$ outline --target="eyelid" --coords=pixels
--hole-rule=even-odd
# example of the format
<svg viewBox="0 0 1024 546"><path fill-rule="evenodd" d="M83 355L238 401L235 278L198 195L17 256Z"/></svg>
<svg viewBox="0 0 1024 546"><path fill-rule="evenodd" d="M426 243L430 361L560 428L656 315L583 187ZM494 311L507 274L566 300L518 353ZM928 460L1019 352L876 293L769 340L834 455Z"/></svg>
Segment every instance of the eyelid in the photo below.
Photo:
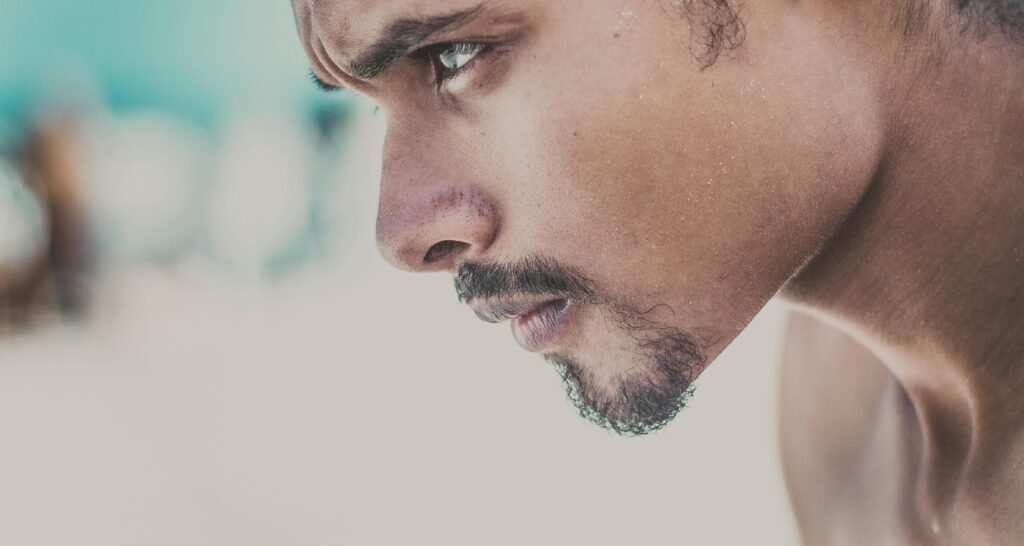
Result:
<svg viewBox="0 0 1024 546"><path fill-rule="evenodd" d="M443 67L445 71L446 75L444 79L449 79L467 70L473 65L490 50L490 45L474 42L449 42L443 49L439 47L435 54L438 61L440 61L440 54L460 44L465 44L471 47L479 47L471 58L463 65L457 68L450 68L446 66Z"/></svg>
<svg viewBox="0 0 1024 546"><path fill-rule="evenodd" d="M330 84L321 79L311 68L308 73L311 81L322 91L329 93L340 91L342 88L341 86Z"/></svg>
<svg viewBox="0 0 1024 546"><path fill-rule="evenodd" d="M427 67L431 72L431 83L435 92L453 98L453 94L447 92L446 85L463 76L472 77L470 73L479 70L489 70L488 66L497 62L515 49L527 38L528 34L525 30L517 30L479 35L447 36L442 40L423 46L408 54L407 58ZM482 46L482 50L465 65L455 72L442 79L438 79L437 66L434 60L439 49L447 48L455 43L467 43Z"/></svg>
<svg viewBox="0 0 1024 546"><path fill-rule="evenodd" d="M445 83L461 74L470 72L478 62L492 52L496 45L493 41L466 39L459 39L435 43L421 48L411 55L427 63L432 71L433 83L435 88L441 90ZM439 54L457 44L467 44L480 47L479 51L464 65L455 70L440 66Z"/></svg>

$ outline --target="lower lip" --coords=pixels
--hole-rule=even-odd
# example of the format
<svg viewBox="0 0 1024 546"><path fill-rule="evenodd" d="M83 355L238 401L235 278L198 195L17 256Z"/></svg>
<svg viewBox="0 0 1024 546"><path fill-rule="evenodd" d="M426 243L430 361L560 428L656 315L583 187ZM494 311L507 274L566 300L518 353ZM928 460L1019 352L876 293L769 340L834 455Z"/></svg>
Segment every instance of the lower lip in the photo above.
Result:
<svg viewBox="0 0 1024 546"><path fill-rule="evenodd" d="M560 330L569 305L568 300L557 300L543 306L530 314L519 317L512 321L512 329L513 335L517 342L525 349L532 352L540 352L555 339Z"/></svg>

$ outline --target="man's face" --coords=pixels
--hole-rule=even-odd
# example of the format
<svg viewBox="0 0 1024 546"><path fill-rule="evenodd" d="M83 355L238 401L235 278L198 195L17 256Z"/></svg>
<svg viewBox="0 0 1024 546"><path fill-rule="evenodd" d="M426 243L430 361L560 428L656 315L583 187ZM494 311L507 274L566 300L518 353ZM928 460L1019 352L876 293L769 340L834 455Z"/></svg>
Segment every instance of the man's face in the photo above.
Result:
<svg viewBox="0 0 1024 546"><path fill-rule="evenodd" d="M460 295L483 319L511 321L518 342L558 363L585 415L622 433L642 433L663 425L681 407L692 381L825 241L862 193L876 160L868 114L858 110L866 93L827 47L829 42L802 28L785 6L752 5L743 12L744 28L728 9L701 2L627 0L294 0L300 34L316 76L329 84L350 87L376 100L388 116L377 240L385 257L409 271L450 271ZM745 36L743 47L714 56L704 45L722 21L728 47Z"/></svg>

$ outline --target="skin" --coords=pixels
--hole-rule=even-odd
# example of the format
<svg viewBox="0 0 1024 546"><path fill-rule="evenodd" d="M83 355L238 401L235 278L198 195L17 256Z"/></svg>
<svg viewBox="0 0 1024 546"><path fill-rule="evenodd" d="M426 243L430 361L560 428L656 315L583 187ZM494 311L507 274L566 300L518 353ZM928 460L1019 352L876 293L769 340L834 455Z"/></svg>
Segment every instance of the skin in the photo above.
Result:
<svg viewBox="0 0 1024 546"><path fill-rule="evenodd" d="M944 4L923 2L918 22L908 27L888 3L764 0L743 5L743 46L724 50L710 67L701 29L709 14L698 9L685 18L671 2L628 0L316 0L294 0L300 37L319 80L353 89L376 100L389 116L377 230L385 258L404 270L457 272L461 261L509 263L535 255L549 256L593 280L610 304L578 304L550 350L569 353L608 392L639 367L635 340L607 314L612 304L646 311L660 325L698 334L707 363L713 360L767 301L778 293L801 313L790 328L783 379L782 444L787 480L804 539L811 544L1002 544L1024 534L1024 440L1021 435L1024 340L1024 63L1018 43L980 23L963 32ZM369 79L351 66L393 20L475 9L472 18L430 42L484 41L495 46L443 86L433 85L434 69L412 53ZM430 252L442 241L455 241L441 254Z"/></svg>

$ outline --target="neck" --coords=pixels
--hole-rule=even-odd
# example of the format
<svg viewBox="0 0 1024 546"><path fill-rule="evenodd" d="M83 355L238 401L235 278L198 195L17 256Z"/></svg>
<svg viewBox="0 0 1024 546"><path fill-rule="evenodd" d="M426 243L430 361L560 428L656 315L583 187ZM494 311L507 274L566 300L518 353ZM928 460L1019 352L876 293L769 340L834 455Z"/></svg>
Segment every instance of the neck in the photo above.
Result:
<svg viewBox="0 0 1024 546"><path fill-rule="evenodd" d="M828 243L783 290L783 298L853 334L880 357L910 397L924 436L926 454L930 443L949 460L934 462L944 472L956 467L958 477L1008 445L1007 434L1017 431L1024 420L1024 401L1017 396L1024 383L1024 47L1012 45L994 30L984 41L954 32L924 33L885 55L877 88L878 105L888 121L882 140L885 144L877 172L855 209ZM925 43L941 34L945 43Z"/></svg>

